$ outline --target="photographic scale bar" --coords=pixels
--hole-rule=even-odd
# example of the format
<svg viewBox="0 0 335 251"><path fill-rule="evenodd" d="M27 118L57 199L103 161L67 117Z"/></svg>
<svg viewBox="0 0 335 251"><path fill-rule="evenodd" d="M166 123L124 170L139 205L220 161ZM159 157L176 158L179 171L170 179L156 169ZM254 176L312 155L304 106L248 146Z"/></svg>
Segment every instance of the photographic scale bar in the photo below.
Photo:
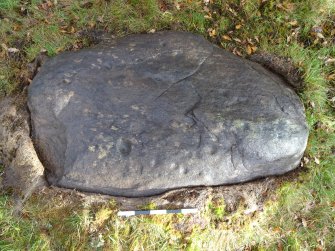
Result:
<svg viewBox="0 0 335 251"><path fill-rule="evenodd" d="M117 215L120 216L127 217L131 216L144 215L155 215L174 214L193 214L198 212L198 209L196 208L185 208L187 209L182 209L164 210L144 210L126 211L119 211Z"/></svg>

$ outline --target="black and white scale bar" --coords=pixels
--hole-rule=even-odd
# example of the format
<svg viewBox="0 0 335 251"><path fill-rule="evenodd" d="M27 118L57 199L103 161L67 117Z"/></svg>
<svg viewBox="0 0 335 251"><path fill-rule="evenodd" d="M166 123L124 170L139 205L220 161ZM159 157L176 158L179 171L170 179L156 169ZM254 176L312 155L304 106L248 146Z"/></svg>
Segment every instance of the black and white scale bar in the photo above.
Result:
<svg viewBox="0 0 335 251"><path fill-rule="evenodd" d="M166 210L145 210L127 211L119 211L117 215L126 217L140 215L155 215L172 214L180 214L178 213L185 214L189 214L193 213L193 214L198 212L198 209L196 208L187 208L185 209Z"/></svg>

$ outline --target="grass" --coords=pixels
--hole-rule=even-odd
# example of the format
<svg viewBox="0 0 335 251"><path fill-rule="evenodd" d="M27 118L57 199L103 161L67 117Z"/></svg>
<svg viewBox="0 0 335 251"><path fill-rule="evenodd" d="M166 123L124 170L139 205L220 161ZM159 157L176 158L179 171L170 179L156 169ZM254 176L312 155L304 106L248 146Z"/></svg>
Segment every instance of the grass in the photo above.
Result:
<svg viewBox="0 0 335 251"><path fill-rule="evenodd" d="M248 215L243 214L245 207L241 204L235 213L226 212L224 201L217 202L209 200L208 204L199 217L207 223L205 229L196 224L188 227L192 222L191 216L160 216L120 219L115 216L117 206L112 202L85 206L80 199L73 195L64 195L51 190L44 193L36 193L27 202L20 217L13 214L14 196L4 190L0 196L0 250L152 250L333 250L335 246L335 171L334 98L335 66L327 61L335 57L334 37L335 33L335 3L331 0L279 0L257 1L218 0L204 1L178 0L159 0L72 1L68 0L48 1L24 1L0 0L0 96L20 91L23 83L30 82L26 66L43 48L51 56L66 50L75 50L89 45L95 41L94 30L108 31L118 37L133 33L143 33L167 29L186 30L201 34L214 43L241 56L245 56L256 51L265 51L290 58L303 73L305 89L299 94L305 105L308 123L311 132L304 160L304 172L299 175L298 182L284 183L265 204L263 211ZM17 48L17 52L10 52L9 48ZM180 230L179 225L185 226Z"/></svg>

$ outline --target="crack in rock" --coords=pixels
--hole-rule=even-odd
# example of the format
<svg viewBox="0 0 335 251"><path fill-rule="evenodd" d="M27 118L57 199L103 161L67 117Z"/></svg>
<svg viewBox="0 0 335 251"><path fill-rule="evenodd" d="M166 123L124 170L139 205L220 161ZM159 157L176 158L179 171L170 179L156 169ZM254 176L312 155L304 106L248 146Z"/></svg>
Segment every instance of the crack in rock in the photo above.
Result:
<svg viewBox="0 0 335 251"><path fill-rule="evenodd" d="M192 72L181 79L178 80L169 85L170 86L166 89L153 100L155 101L165 94L165 93L175 85L183 81L197 73L201 67L206 61L213 53L214 49L212 47L212 51L209 54L209 55L205 57L201 60L199 64L196 68L196 69L192 71Z"/></svg>

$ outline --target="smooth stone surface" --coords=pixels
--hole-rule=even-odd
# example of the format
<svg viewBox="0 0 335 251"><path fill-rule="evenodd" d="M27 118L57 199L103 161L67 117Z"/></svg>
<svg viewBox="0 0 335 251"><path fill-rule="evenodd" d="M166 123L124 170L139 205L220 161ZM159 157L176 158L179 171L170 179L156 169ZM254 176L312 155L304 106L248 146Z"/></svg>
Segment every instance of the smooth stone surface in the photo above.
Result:
<svg viewBox="0 0 335 251"><path fill-rule="evenodd" d="M31 114L32 136L40 158L46 169L47 180L53 185L120 196L149 196L179 187L220 185L242 182L265 176L282 174L297 167L305 149L308 135L303 106L295 92L286 85L281 78L259 65L237 57L210 43L200 36L181 32L163 32L161 33L129 36L112 43L78 51L63 53L46 62L29 87L28 103Z"/></svg>

